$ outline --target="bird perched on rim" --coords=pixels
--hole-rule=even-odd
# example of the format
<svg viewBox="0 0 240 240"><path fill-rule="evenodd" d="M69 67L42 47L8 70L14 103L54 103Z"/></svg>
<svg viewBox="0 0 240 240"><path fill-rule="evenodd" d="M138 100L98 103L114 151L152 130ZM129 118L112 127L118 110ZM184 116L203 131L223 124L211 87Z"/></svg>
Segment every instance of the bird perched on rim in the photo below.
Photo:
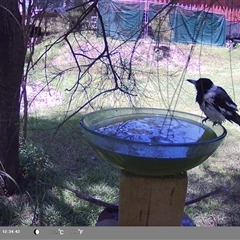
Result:
<svg viewBox="0 0 240 240"><path fill-rule="evenodd" d="M187 79L188 82L193 83L197 91L196 101L199 105L201 109L207 117L203 119L202 123L208 119L212 121L213 125L220 124L226 120L233 122L240 125L240 117L237 112L238 111L237 106L232 100L225 90L222 88L213 84L211 80L207 78L200 78L197 80Z"/></svg>

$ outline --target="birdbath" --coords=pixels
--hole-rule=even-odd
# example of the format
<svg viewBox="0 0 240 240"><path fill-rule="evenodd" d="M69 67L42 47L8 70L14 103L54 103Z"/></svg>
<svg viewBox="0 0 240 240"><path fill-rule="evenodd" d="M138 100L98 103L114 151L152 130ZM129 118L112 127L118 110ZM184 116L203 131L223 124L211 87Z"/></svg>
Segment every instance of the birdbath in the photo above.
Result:
<svg viewBox="0 0 240 240"><path fill-rule="evenodd" d="M188 113L161 109L149 108L116 108L92 112L83 116L80 122L84 134L89 143L101 157L114 166L121 169L119 199L119 215L118 226L180 226L182 220L187 188L187 170L191 169L199 165L209 157L218 147L227 133L225 128L220 125L202 124L202 117Z"/></svg>

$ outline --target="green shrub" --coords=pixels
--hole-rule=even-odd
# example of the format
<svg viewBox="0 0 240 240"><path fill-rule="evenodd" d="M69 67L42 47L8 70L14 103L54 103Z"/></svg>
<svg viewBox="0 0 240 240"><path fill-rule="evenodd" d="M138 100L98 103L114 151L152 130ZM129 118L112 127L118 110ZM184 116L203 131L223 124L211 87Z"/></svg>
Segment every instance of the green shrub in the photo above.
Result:
<svg viewBox="0 0 240 240"><path fill-rule="evenodd" d="M172 32L170 26L170 22L168 10L165 10L160 13L151 21L150 25L152 28L154 36L154 40L160 42L166 41L166 42L170 41Z"/></svg>
<svg viewBox="0 0 240 240"><path fill-rule="evenodd" d="M51 166L49 156L45 154L44 150L40 147L35 146L31 144L26 143L22 145L21 144L19 156L20 170L24 179L30 180L31 179L36 179L37 174L42 172L46 172Z"/></svg>

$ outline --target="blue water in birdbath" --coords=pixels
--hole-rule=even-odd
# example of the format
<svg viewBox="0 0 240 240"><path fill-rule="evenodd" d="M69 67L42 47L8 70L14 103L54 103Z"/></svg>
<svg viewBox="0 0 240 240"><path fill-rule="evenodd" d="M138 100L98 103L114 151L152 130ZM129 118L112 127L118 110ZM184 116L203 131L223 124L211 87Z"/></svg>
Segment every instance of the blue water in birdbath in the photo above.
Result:
<svg viewBox="0 0 240 240"><path fill-rule="evenodd" d="M207 127L196 125L196 123L181 120L172 118L166 118L154 116L155 117L146 117L134 119L130 119L125 121L120 121L115 123L109 124L109 120L99 123L92 128L97 132L106 135L126 140L148 143L149 144L178 143L187 143L194 142L198 141L205 132L206 130L210 131ZM215 133L212 131L213 135Z"/></svg>
<svg viewBox="0 0 240 240"><path fill-rule="evenodd" d="M108 162L119 168L133 173L151 176L161 176L173 174L188 170L200 164L204 161L216 150L220 143L226 135L226 130L221 126L216 126L201 124L202 117L194 115L175 111L173 116L165 110L157 109L138 109L124 108L122 109L112 109L94 112L86 115L81 121L81 125L83 128L85 135L89 142L100 156Z"/></svg>
<svg viewBox="0 0 240 240"><path fill-rule="evenodd" d="M156 116L150 117L140 117L131 119L123 120L120 118L109 119L92 126L95 131L104 135L109 136L126 141L131 141L131 144L121 144L109 142L107 143L103 141L99 142L99 146L105 147L108 146L107 149L121 154L142 157L167 159L180 158L186 158L189 154L189 147L185 146L170 149L167 147L165 148L157 146L164 144L177 144L194 143L201 140L204 135L204 140L215 138L216 134L209 128L205 126L197 125L193 122L174 118L168 118ZM134 144L134 142L138 142L145 143L145 145ZM151 146L149 149L146 145Z"/></svg>

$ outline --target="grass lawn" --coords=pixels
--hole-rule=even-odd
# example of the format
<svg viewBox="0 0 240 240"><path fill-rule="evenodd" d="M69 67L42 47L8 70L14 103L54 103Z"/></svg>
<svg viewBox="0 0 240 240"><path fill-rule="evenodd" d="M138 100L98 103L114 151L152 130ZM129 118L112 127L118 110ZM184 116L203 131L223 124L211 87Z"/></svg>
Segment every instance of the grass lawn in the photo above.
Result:
<svg viewBox="0 0 240 240"><path fill-rule="evenodd" d="M0 225L10 225L27 226L31 225L54 226L94 226L99 213L103 208L79 199L71 192L66 190L64 186L68 186L110 203L117 203L119 190L119 170L114 168L98 157L83 137L79 124L79 120L84 113L103 108L128 106L168 108L203 115L195 101L195 88L185 80L189 78L209 77L218 85L222 86L231 95L235 102L240 104L239 86L240 52L238 48L231 51L224 47L200 45L195 46L170 43L170 58L156 61L152 44L149 40L139 42L137 46L130 42L123 45L117 40L109 40L111 54L116 71L122 80L119 84L122 88L131 92L132 97L119 90L108 92L91 101L85 106L84 104L101 92L110 89L114 86L113 75L106 62L104 57L91 68L85 67L92 62L90 58L98 55L102 48L101 40L92 36L91 40L79 36L82 45L78 47L76 38L70 38L76 51L81 54L85 53L85 57L79 55L78 62L82 65L80 74L67 44L62 43L52 48L46 61L43 57L29 74L28 89L30 104L28 126L28 136L26 146L21 147L21 168L24 178L21 186L21 193L8 198L0 196ZM240 157L239 127L230 123L225 123L228 134L223 143L215 153L204 163L188 172L189 184L188 182L187 200L193 199L218 188L222 188L222 192L186 207L185 210L194 221L197 226L240 226L240 189L239 185L240 177L239 155ZM39 57L49 43L48 39L36 47L34 58ZM129 67L129 53L136 46L133 57L132 78L128 79ZM56 131L59 125L65 118L74 112L78 112L69 120ZM48 67L44 68L47 60Z"/></svg>

